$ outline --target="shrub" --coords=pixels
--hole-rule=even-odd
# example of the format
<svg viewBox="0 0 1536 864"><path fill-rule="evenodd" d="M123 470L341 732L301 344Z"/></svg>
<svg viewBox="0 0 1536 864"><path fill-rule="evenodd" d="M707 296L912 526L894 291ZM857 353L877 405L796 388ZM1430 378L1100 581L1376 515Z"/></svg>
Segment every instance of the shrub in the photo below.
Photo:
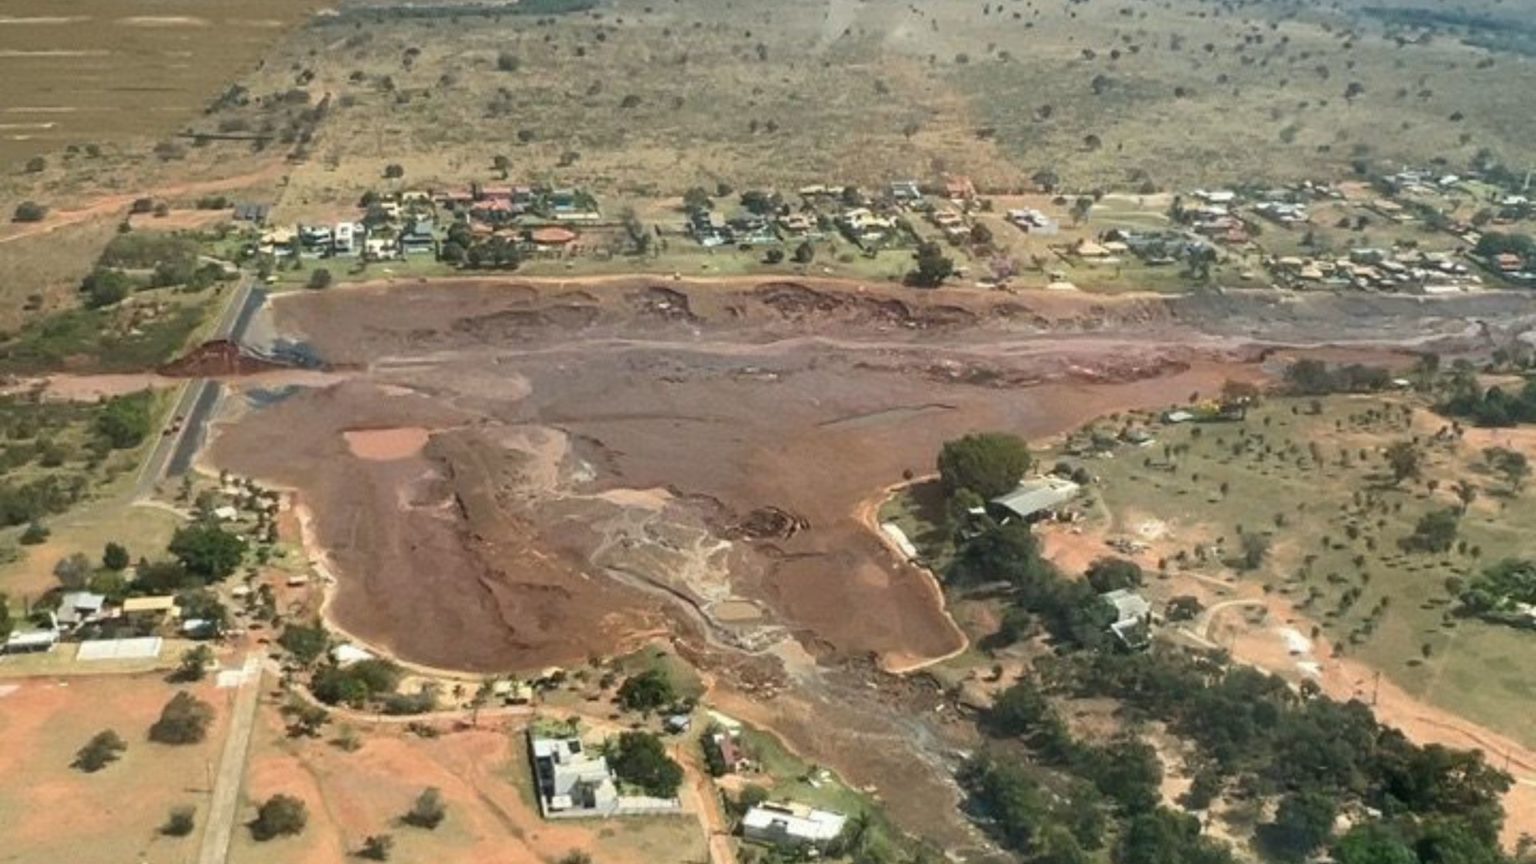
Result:
<svg viewBox="0 0 1536 864"><path fill-rule="evenodd" d="M358 853L359 857L376 861L387 861L392 853L395 838L388 834L369 835L364 841Z"/></svg>
<svg viewBox="0 0 1536 864"><path fill-rule="evenodd" d="M121 737L113 730L107 729L94 735L87 744L78 751L72 766L86 773L95 773L118 759L127 746Z"/></svg>
<svg viewBox="0 0 1536 864"><path fill-rule="evenodd" d="M151 430L152 422L150 413L152 397L147 392L116 397L110 400L97 416L95 426L97 434L113 449L129 449L137 446L145 440Z"/></svg>
<svg viewBox="0 0 1536 864"><path fill-rule="evenodd" d="M191 834L195 827L195 808L191 806L177 806L170 811L167 821L160 829L161 834L176 837L183 837Z"/></svg>
<svg viewBox="0 0 1536 864"><path fill-rule="evenodd" d="M675 794L683 779L682 768L667 755L662 742L654 735L643 732L623 732L612 747L609 756L614 773L620 780L642 789L646 794L661 797L669 797Z"/></svg>
<svg viewBox="0 0 1536 864"><path fill-rule="evenodd" d="M417 798L410 809L402 818L407 825L432 830L439 826L446 816L446 806L441 791L436 787L427 787Z"/></svg>
<svg viewBox="0 0 1536 864"><path fill-rule="evenodd" d="M160 717L149 729L149 740L166 744L190 744L203 741L213 717L213 706L194 697L190 693L184 691L176 693L163 709Z"/></svg>
<svg viewBox="0 0 1536 864"><path fill-rule="evenodd" d="M210 580L217 580L229 577L241 563L246 546L245 540L211 523L201 523L180 528L175 533L167 549L180 563L189 572Z"/></svg>
<svg viewBox="0 0 1536 864"><path fill-rule="evenodd" d="M652 668L626 679L620 687L617 694L620 704L628 710L637 711L651 711L670 703L676 698L673 686L663 670Z"/></svg>
<svg viewBox="0 0 1536 864"><path fill-rule="evenodd" d="M295 797L284 794L275 794L259 806L257 817L249 826L254 839L264 842L280 836L297 835L303 831L307 823L307 807L303 801Z"/></svg>
<svg viewBox="0 0 1536 864"><path fill-rule="evenodd" d="M127 568L130 562L130 558L127 548L115 542L108 542L105 546L102 559L103 567L113 571L121 571Z"/></svg>
<svg viewBox="0 0 1536 864"><path fill-rule="evenodd" d="M329 636L323 625L317 621L310 625L296 624L287 624L277 643L286 650L300 663L305 666L311 666L325 654L329 646Z"/></svg>
<svg viewBox="0 0 1536 864"><path fill-rule="evenodd" d="M171 680L179 682L194 682L203 680L206 676L208 666L214 661L213 651L206 645L198 645L182 653L178 667L171 674Z"/></svg>
<svg viewBox="0 0 1536 864"><path fill-rule="evenodd" d="M36 202L28 200L18 204L13 213L13 221L27 223L43 221L48 212L48 208Z"/></svg>
<svg viewBox="0 0 1536 864"><path fill-rule="evenodd" d="M333 277L331 272L325 268L317 268L312 271L307 283L307 288L314 290L322 290L330 287L333 282Z"/></svg>

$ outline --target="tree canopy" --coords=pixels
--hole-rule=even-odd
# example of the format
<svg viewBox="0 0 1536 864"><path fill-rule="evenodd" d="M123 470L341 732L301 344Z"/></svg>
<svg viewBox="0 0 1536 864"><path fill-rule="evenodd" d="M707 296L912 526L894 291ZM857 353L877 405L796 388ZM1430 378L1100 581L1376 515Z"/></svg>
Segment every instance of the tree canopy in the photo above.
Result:
<svg viewBox="0 0 1536 864"><path fill-rule="evenodd" d="M969 489L986 499L1000 496L1014 489L1034 462L1026 442L1018 436L1005 433L974 433L943 444L938 460L940 482L946 494L953 495L961 489Z"/></svg>
<svg viewBox="0 0 1536 864"><path fill-rule="evenodd" d="M176 531L167 549L187 571L209 580L221 580L228 577L239 567L246 549L245 539L210 522L201 522L180 528Z"/></svg>
<svg viewBox="0 0 1536 864"><path fill-rule="evenodd" d="M627 731L620 734L616 742L610 746L608 758L615 775L621 781L640 788L650 795L658 797L671 797L675 794L683 779L682 767L669 757L660 739L646 732Z"/></svg>

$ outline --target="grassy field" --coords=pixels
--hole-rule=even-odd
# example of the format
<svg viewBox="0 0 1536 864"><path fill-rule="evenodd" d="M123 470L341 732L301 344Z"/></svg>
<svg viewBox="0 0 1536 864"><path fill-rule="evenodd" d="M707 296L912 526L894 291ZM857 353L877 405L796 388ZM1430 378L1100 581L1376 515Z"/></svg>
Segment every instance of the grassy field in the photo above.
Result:
<svg viewBox="0 0 1536 864"><path fill-rule="evenodd" d="M1285 595L1343 651L1382 671L1410 692L1493 728L1534 741L1522 709L1536 694L1536 673L1517 659L1530 651L1531 633L1453 616L1455 582L1502 558L1531 556L1536 510L1484 467L1480 450L1498 437L1480 429L1435 437L1449 423L1425 411L1413 396L1333 397L1320 400L1273 398L1251 411L1245 421L1219 424L1150 425L1156 440L1145 447L1124 446L1084 462L1096 478L1089 530L1154 545L1176 583L1182 575L1260 580L1267 591ZM1451 486L1464 479L1479 490L1458 524L1458 543L1444 553L1405 551L1400 544L1424 514L1462 506ZM1414 441L1423 456L1422 476L1394 483L1382 450L1397 441ZM1270 538L1270 552L1251 572L1238 562L1244 532ZM1087 431L1040 457L1049 465L1087 439ZM1094 428L1112 437L1134 418L1100 421Z"/></svg>

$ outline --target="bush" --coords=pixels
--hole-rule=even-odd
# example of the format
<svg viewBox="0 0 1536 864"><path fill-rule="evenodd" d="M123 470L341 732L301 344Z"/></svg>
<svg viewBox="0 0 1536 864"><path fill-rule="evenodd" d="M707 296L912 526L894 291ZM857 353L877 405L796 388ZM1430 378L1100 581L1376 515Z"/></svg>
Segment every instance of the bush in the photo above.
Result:
<svg viewBox="0 0 1536 864"><path fill-rule="evenodd" d="M329 646L329 635L320 621L310 624L288 624L278 639L278 644L290 653L296 661L305 666L311 666L325 654Z"/></svg>
<svg viewBox="0 0 1536 864"><path fill-rule="evenodd" d="M86 773L95 773L118 759L127 746L121 737L113 730L108 729L94 735L87 744L78 751L72 766Z"/></svg>
<svg viewBox="0 0 1536 864"><path fill-rule="evenodd" d="M1135 588L1142 584L1143 574L1140 566L1128 560L1112 557L1103 557L1092 562L1085 575L1094 590L1103 593L1121 589Z"/></svg>
<svg viewBox="0 0 1536 864"><path fill-rule="evenodd" d="M215 660L213 652L207 645L197 645L183 653L177 667L170 676L172 681L181 682L194 682L203 680L206 676L208 666Z"/></svg>
<svg viewBox="0 0 1536 864"><path fill-rule="evenodd" d="M33 520L27 526L20 536L18 542L22 545L38 545L46 541L52 532L40 522Z"/></svg>
<svg viewBox="0 0 1536 864"><path fill-rule="evenodd" d="M394 692L399 683L402 673L397 665L387 660L371 659L355 663L345 668L329 665L322 668L315 675L311 683L311 689L316 697L327 704L346 704L355 708L364 706L371 699Z"/></svg>
<svg viewBox="0 0 1536 864"><path fill-rule="evenodd" d="M27 223L43 221L48 212L48 208L33 201L24 201L16 207L13 213L13 221Z"/></svg>
<svg viewBox="0 0 1536 864"><path fill-rule="evenodd" d="M301 834L307 823L307 807L303 801L295 797L284 794L275 794L259 806L257 817L249 826L254 839L264 842L280 836Z"/></svg>
<svg viewBox="0 0 1536 864"><path fill-rule="evenodd" d="M307 283L308 288L314 290L322 290L330 287L333 282L333 275L327 268L317 268L312 271Z"/></svg>
<svg viewBox="0 0 1536 864"><path fill-rule="evenodd" d="M152 422L150 413L152 396L146 392L112 398L97 416L95 426L97 434L113 449L128 449L138 446L150 433Z"/></svg>
<svg viewBox="0 0 1536 864"><path fill-rule="evenodd" d="M632 711L651 711L673 702L676 697L673 685L661 669L652 668L626 679L620 687L617 694L620 704L625 708Z"/></svg>
<svg viewBox="0 0 1536 864"><path fill-rule="evenodd" d="M195 827L195 808L191 806L179 806L172 809L165 824L160 829L161 833L168 836L181 837L190 835Z"/></svg>
<svg viewBox="0 0 1536 864"><path fill-rule="evenodd" d="M394 838L388 834L369 835L364 841L358 853L359 857L375 861L388 861L394 846Z"/></svg>
<svg viewBox="0 0 1536 864"><path fill-rule="evenodd" d="M410 809L402 818L407 825L432 830L439 826L446 816L446 806L441 791L436 787L427 787L417 798Z"/></svg>
<svg viewBox="0 0 1536 864"><path fill-rule="evenodd" d="M160 718L149 728L149 739L159 743L176 745L198 743L205 738L214 713L212 706L194 697L186 691L176 693L163 709Z"/></svg>
<svg viewBox="0 0 1536 864"><path fill-rule="evenodd" d="M82 282L80 287L86 307L94 309L115 305L128 297L133 287L133 281L125 274L117 270L106 268L95 268Z"/></svg>
<svg viewBox="0 0 1536 864"><path fill-rule="evenodd" d="M119 571L126 569L130 562L129 552L124 546L115 542L108 542L105 546L102 559L103 567L108 570Z"/></svg>

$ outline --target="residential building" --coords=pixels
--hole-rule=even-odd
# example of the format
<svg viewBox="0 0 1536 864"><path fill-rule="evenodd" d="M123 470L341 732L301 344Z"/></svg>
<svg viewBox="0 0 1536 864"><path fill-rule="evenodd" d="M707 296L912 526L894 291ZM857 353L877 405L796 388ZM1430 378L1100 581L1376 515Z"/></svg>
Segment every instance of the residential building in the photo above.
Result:
<svg viewBox="0 0 1536 864"><path fill-rule="evenodd" d="M82 591L68 592L62 596L56 613L56 620L59 625L71 629L98 621L105 617L105 609L106 599L104 595Z"/></svg>
<svg viewBox="0 0 1536 864"><path fill-rule="evenodd" d="M1110 631L1124 647L1134 650L1145 648L1150 642L1152 617L1151 605L1139 594L1126 588L1100 594L1100 598L1114 608L1116 617L1109 627Z"/></svg>
<svg viewBox="0 0 1536 864"><path fill-rule="evenodd" d="M618 792L605 756L588 754L579 738L541 738L530 732L530 742L541 810L546 817L563 814L611 815L619 806Z"/></svg>
<svg viewBox="0 0 1536 864"><path fill-rule="evenodd" d="M434 232L434 223L428 219L415 219L401 232L398 243L401 253L405 255L422 254L436 254L436 240Z"/></svg>
<svg viewBox="0 0 1536 864"><path fill-rule="evenodd" d="M123 616L132 619L154 619L175 615L177 611L174 595L156 595L158 596L131 597L124 600L121 609Z"/></svg>
<svg viewBox="0 0 1536 864"><path fill-rule="evenodd" d="M348 257L359 254L362 250L362 243L366 236L364 227L361 223L347 222L341 222L336 225L333 231L333 254L337 256Z"/></svg>
<svg viewBox="0 0 1536 864"><path fill-rule="evenodd" d="M891 197L899 203L914 203L922 200L923 196L918 183L914 180L905 180L890 183L889 189ZM818 194L826 191L821 188L817 187ZM806 194L806 190L802 190L801 195Z"/></svg>
<svg viewBox="0 0 1536 864"><path fill-rule="evenodd" d="M846 817L835 812L818 810L802 804L788 802L778 803L769 802L753 807L744 816L741 824L743 839L782 848L821 847L838 837L846 823Z"/></svg>

